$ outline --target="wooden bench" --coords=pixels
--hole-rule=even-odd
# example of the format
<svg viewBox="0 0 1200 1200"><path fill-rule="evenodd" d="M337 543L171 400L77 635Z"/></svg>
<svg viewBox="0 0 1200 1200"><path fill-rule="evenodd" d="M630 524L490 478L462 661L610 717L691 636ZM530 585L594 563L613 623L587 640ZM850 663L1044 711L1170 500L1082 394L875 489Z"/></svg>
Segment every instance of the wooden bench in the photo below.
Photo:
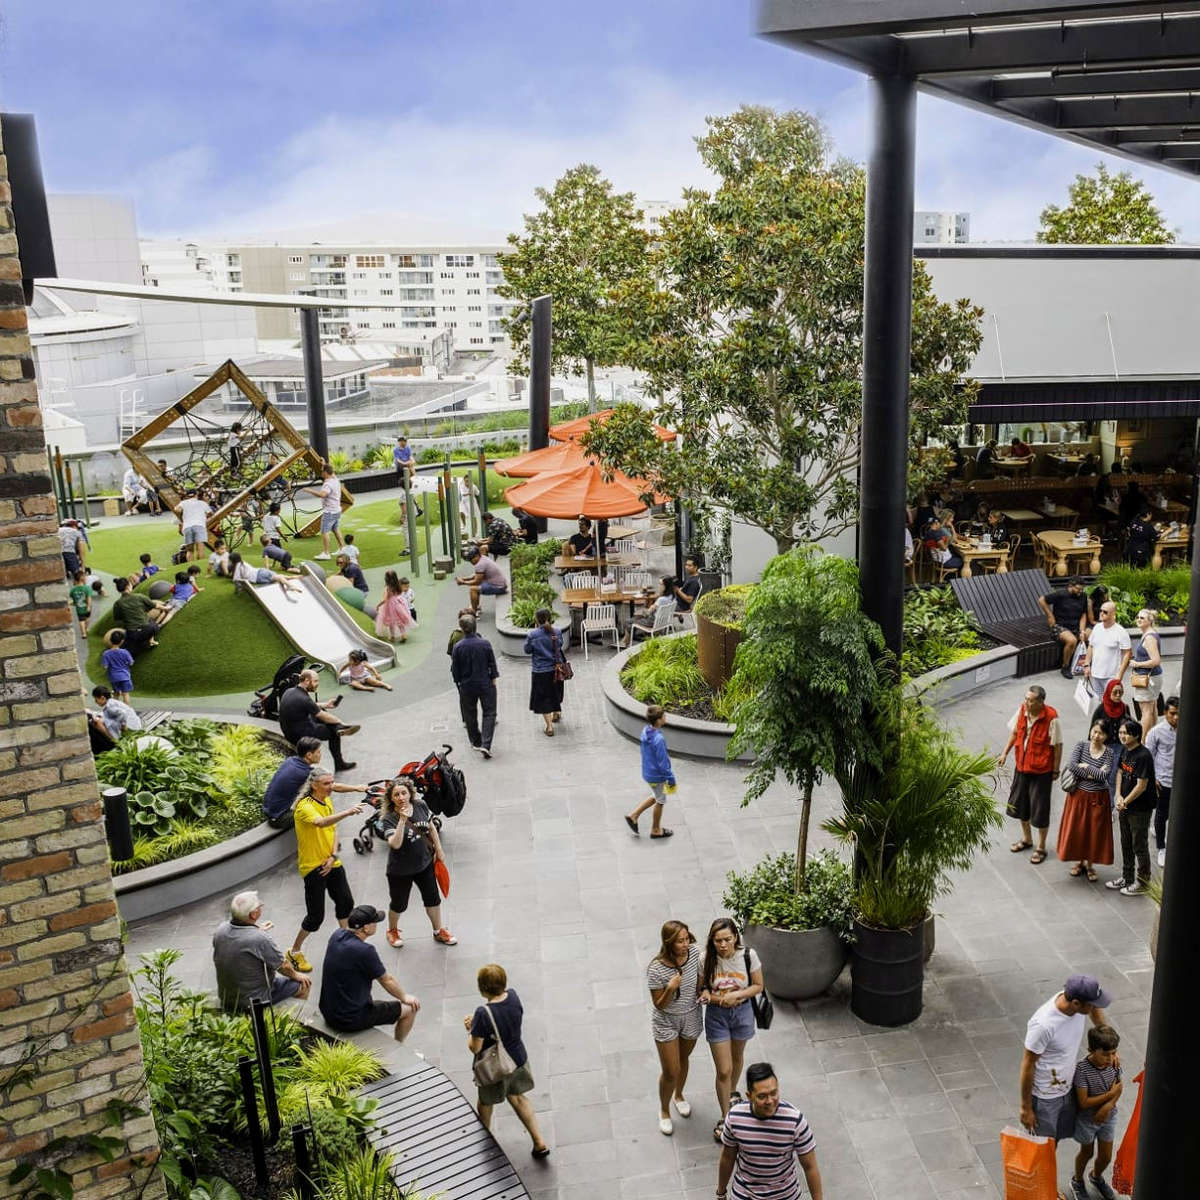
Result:
<svg viewBox="0 0 1200 1200"><path fill-rule="evenodd" d="M962 608L969 613L982 631L998 641L1018 648L1016 675L1020 677L1054 669L1061 665L1062 646L1048 626L1045 614L1038 605L1039 598L1054 590L1043 570L1023 570L1015 572L951 579L950 585Z"/></svg>
<svg viewBox="0 0 1200 1200"><path fill-rule="evenodd" d="M173 714L167 710L149 710L138 713L138 715L142 723L142 732L148 732L172 719Z"/></svg>

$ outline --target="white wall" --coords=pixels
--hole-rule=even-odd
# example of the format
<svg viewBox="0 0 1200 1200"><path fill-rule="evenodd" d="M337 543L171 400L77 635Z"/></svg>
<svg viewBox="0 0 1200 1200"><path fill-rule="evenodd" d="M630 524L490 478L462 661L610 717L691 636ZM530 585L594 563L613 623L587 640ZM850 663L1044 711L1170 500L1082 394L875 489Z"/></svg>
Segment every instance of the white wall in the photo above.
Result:
<svg viewBox="0 0 1200 1200"><path fill-rule="evenodd" d="M134 348L135 370L140 374L154 375L167 371L200 366L215 367L228 358L247 357L256 353L256 324L253 308L170 301L133 300L120 298L105 298L106 310L126 312L136 317L142 327Z"/></svg>
<svg viewBox="0 0 1200 1200"><path fill-rule="evenodd" d="M47 204L57 268L60 277L141 285L142 277L134 207L131 199L121 196L93 194L48 194ZM100 307L100 297L71 293L67 299L76 310L89 310Z"/></svg>

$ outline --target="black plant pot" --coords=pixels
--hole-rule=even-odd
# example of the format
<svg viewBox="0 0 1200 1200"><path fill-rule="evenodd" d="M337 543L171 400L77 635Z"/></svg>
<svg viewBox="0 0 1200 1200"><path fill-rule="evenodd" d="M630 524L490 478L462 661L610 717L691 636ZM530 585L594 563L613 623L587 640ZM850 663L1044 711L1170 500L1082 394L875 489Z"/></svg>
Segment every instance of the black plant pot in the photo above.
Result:
<svg viewBox="0 0 1200 1200"><path fill-rule="evenodd" d="M892 1027L913 1022L922 1012L925 938L923 921L907 929L896 930L875 928L855 920L853 924L854 940L850 956L852 982L851 1009L857 1017L870 1024Z"/></svg>

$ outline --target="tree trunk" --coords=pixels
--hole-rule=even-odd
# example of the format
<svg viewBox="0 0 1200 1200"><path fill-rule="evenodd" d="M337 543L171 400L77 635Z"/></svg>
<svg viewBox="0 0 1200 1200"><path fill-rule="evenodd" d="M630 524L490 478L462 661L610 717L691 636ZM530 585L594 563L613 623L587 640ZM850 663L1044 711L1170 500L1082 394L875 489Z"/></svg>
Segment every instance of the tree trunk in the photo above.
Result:
<svg viewBox="0 0 1200 1200"><path fill-rule="evenodd" d="M597 410L597 405L594 372L594 360L588 357L585 362L588 397L588 407L589 413L595 413Z"/></svg>
<svg viewBox="0 0 1200 1200"><path fill-rule="evenodd" d="M808 781L805 786L798 837L796 856L796 864L794 882L794 891L798 895L804 892L807 849L807 841L812 805L812 782Z"/></svg>

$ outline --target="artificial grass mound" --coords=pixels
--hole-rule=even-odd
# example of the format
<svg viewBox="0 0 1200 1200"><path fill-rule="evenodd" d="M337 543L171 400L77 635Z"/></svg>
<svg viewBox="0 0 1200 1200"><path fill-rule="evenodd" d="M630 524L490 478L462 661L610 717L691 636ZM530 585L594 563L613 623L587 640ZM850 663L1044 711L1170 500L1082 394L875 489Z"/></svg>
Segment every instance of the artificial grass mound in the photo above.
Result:
<svg viewBox="0 0 1200 1200"><path fill-rule="evenodd" d="M297 650L250 595L235 594L231 583L223 578L202 581L203 588L161 632L158 646L139 652L132 670L135 706L139 691L162 697L206 696L243 691L247 693L270 683L279 665ZM104 634L114 625L111 609L95 622L89 632L86 671L93 684L109 683L101 661ZM137 590L146 591L145 583Z"/></svg>

